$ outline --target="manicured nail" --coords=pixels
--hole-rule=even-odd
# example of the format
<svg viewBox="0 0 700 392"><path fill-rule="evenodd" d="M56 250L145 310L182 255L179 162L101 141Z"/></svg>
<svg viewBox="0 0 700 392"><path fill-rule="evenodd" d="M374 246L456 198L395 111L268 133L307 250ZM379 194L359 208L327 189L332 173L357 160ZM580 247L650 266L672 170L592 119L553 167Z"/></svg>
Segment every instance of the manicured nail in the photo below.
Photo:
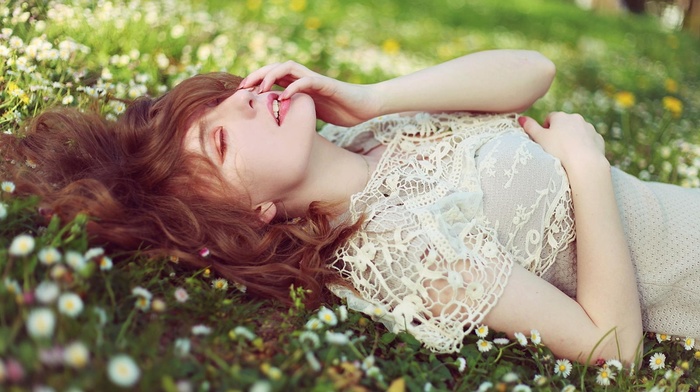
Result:
<svg viewBox="0 0 700 392"><path fill-rule="evenodd" d="M525 116L520 116L518 119L518 123L522 126L524 126L524 124L527 120L527 117Z"/></svg>

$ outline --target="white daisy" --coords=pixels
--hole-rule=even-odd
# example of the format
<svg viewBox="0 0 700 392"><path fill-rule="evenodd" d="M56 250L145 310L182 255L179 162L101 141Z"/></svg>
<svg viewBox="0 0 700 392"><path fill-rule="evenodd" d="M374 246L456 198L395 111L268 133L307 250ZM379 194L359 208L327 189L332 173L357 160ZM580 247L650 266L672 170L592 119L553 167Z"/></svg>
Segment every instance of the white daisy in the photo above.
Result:
<svg viewBox="0 0 700 392"><path fill-rule="evenodd" d="M477 392L485 392L491 390L493 387L493 383L489 381L485 381L483 382L482 382L477 390Z"/></svg>
<svg viewBox="0 0 700 392"><path fill-rule="evenodd" d="M610 366L608 367L613 367L617 368L618 371L622 370L623 366L621 362L619 360L615 359L610 359L606 361L606 365Z"/></svg>
<svg viewBox="0 0 700 392"><path fill-rule="evenodd" d="M531 332L530 338L532 342L534 345L538 345L541 344L541 336L537 329L532 329Z"/></svg>
<svg viewBox="0 0 700 392"><path fill-rule="evenodd" d="M35 244L35 240L31 235L25 234L20 234L14 238L9 248L9 254L15 256L25 256L29 254L33 251Z"/></svg>
<svg viewBox="0 0 700 392"><path fill-rule="evenodd" d="M348 316L348 313L346 305L342 305L338 307L338 310L339 320L342 322L346 321Z"/></svg>
<svg viewBox="0 0 700 392"><path fill-rule="evenodd" d="M175 298L178 302L182 303L186 302L189 298L189 296L187 292L184 288L180 287L179 287L175 289L174 294Z"/></svg>
<svg viewBox="0 0 700 392"><path fill-rule="evenodd" d="M247 328L243 326L238 326L234 328L232 332L233 332L234 336L242 336L249 341L255 340L256 336L252 331L251 331Z"/></svg>
<svg viewBox="0 0 700 392"><path fill-rule="evenodd" d="M175 352L180 356L186 356L190 351L191 347L191 343L190 339L186 338L179 338L175 340L174 345Z"/></svg>
<svg viewBox="0 0 700 392"><path fill-rule="evenodd" d="M499 345L506 345L510 343L509 339L505 338L494 338L493 341L494 344Z"/></svg>
<svg viewBox="0 0 700 392"><path fill-rule="evenodd" d="M664 341L666 341L670 340L670 335L666 334L663 334L657 333L656 336L657 341L660 343Z"/></svg>
<svg viewBox="0 0 700 392"><path fill-rule="evenodd" d="M222 278L218 278L214 280L211 283L212 288L219 290L226 291L228 288L228 281Z"/></svg>
<svg viewBox="0 0 700 392"><path fill-rule="evenodd" d="M487 352L491 350L493 348L493 344L489 341L484 339L479 339L476 344L479 351L483 353L483 352Z"/></svg>
<svg viewBox="0 0 700 392"><path fill-rule="evenodd" d="M52 247L42 248L38 253L38 257L41 263L45 265L52 265L61 261L61 254L56 248Z"/></svg>
<svg viewBox="0 0 700 392"><path fill-rule="evenodd" d="M8 193L12 193L14 192L16 188L14 183L10 181L2 181L4 182L0 183L0 189L4 192Z"/></svg>
<svg viewBox="0 0 700 392"><path fill-rule="evenodd" d="M75 293L68 292L60 295L58 299L58 306L59 312L66 315L70 317L75 317L81 313L84 307L82 299Z"/></svg>
<svg viewBox="0 0 700 392"><path fill-rule="evenodd" d="M458 357L457 360L458 366L458 370L461 374L466 368L466 359L462 357Z"/></svg>
<svg viewBox="0 0 700 392"><path fill-rule="evenodd" d="M615 374L610 368L606 366L599 369L596 378L596 382L601 385L605 386L609 386L611 384L611 380L615 380Z"/></svg>
<svg viewBox="0 0 700 392"><path fill-rule="evenodd" d="M320 310L318 312L318 318L326 324L330 326L335 326L337 323L337 318L334 312L324 306L322 306Z"/></svg>
<svg viewBox="0 0 700 392"><path fill-rule="evenodd" d="M484 325L480 325L476 327L474 331L477 336L481 338L485 338L488 334L489 330L488 326Z"/></svg>
<svg viewBox="0 0 700 392"><path fill-rule="evenodd" d="M42 281L36 288L34 293L35 297L40 303L45 304L49 304L54 302L57 298L60 292L59 286L55 283L51 281Z"/></svg>
<svg viewBox="0 0 700 392"><path fill-rule="evenodd" d="M139 286L132 288L132 295L139 296L149 299L149 300L152 299L152 293L146 289Z"/></svg>
<svg viewBox="0 0 700 392"><path fill-rule="evenodd" d="M326 331L325 336L326 341L330 344L337 345L346 345L350 342L349 337L347 334L339 333L328 331Z"/></svg>
<svg viewBox="0 0 700 392"><path fill-rule="evenodd" d="M84 368L88 364L89 358L89 352L86 346L81 342L74 342L65 347L63 352L64 358L65 363L70 366L74 368L79 369Z"/></svg>
<svg viewBox="0 0 700 392"><path fill-rule="evenodd" d="M100 270L105 271L111 270L113 267L113 262L111 258L107 256L102 256L99 260L99 266Z"/></svg>
<svg viewBox="0 0 700 392"><path fill-rule="evenodd" d="M315 332L311 331L304 331L299 334L299 341L302 343L306 342L310 342L313 347L314 348L318 348L320 345L320 340L318 336Z"/></svg>
<svg viewBox="0 0 700 392"><path fill-rule="evenodd" d="M43 338L52 336L55 328L56 320L52 311L47 308L37 308L32 310L31 310L28 316L26 324L27 331L29 335L35 338Z"/></svg>
<svg viewBox="0 0 700 392"><path fill-rule="evenodd" d="M524 384L519 384L515 386L514 386L512 390L514 392L531 392L531 388L528 386Z"/></svg>
<svg viewBox="0 0 700 392"><path fill-rule="evenodd" d="M684 346L685 350L693 350L695 346L695 340L696 339L689 337L684 340Z"/></svg>
<svg viewBox="0 0 700 392"><path fill-rule="evenodd" d="M140 377L140 370L139 368L132 358L126 355L118 355L109 360L107 368L109 379L115 384L122 387L130 387L135 385Z"/></svg>
<svg viewBox="0 0 700 392"><path fill-rule="evenodd" d="M319 319L314 317L314 318L309 319L305 325L305 328L311 330L316 330L321 328L323 324Z"/></svg>
<svg viewBox="0 0 700 392"><path fill-rule="evenodd" d="M104 249L100 247L94 247L96 248L91 248L87 251L85 252L84 257L87 261L88 260L104 255Z"/></svg>
<svg viewBox="0 0 700 392"><path fill-rule="evenodd" d="M86 262L82 254L78 252L74 251L67 251L64 258L67 265L69 265L73 270L78 271L82 271L86 266Z"/></svg>
<svg viewBox="0 0 700 392"><path fill-rule="evenodd" d="M665 354L661 353L656 353L650 357L649 361L649 365L652 370L659 370L665 368L665 361L666 357Z"/></svg>
<svg viewBox="0 0 700 392"><path fill-rule="evenodd" d="M554 374L560 375L564 378L567 378L569 376L572 369L572 365L570 361L566 359L560 359L555 362Z"/></svg>
<svg viewBox="0 0 700 392"><path fill-rule="evenodd" d="M193 326L191 330L194 335L208 335L212 332L211 328L203 324L200 324Z"/></svg>
<svg viewBox="0 0 700 392"><path fill-rule="evenodd" d="M521 346L527 346L528 344L528 343L527 339L523 333L519 332L515 332L514 335L514 336L518 342Z"/></svg>

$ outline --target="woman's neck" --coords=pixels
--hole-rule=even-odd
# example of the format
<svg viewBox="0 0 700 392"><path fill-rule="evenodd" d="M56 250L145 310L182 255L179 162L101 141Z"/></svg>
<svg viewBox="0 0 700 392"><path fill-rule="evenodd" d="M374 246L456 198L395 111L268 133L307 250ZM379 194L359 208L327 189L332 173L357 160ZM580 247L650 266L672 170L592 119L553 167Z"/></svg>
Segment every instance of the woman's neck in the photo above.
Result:
<svg viewBox="0 0 700 392"><path fill-rule="evenodd" d="M367 184L380 159L385 148L381 146L367 155L358 154L339 147L319 135L314 142L307 172L306 180L293 192L285 196L281 201L284 206L282 211L291 217L304 215L308 209L309 204L314 201L320 201L333 206L333 213L340 215L348 210L351 196L363 190Z"/></svg>

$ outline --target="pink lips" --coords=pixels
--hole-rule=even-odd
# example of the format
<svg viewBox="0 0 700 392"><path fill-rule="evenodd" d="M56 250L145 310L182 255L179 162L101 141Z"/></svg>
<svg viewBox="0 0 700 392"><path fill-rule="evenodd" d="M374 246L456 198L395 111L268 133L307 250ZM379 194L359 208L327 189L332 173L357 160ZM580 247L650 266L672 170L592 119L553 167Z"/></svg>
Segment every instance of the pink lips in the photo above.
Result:
<svg viewBox="0 0 700 392"><path fill-rule="evenodd" d="M274 113L273 106L273 102L279 98L279 95L273 93L268 95L267 104L268 109L275 120L280 126L283 121L285 116L289 109L290 105L290 100L286 99L279 102L279 119L276 118Z"/></svg>

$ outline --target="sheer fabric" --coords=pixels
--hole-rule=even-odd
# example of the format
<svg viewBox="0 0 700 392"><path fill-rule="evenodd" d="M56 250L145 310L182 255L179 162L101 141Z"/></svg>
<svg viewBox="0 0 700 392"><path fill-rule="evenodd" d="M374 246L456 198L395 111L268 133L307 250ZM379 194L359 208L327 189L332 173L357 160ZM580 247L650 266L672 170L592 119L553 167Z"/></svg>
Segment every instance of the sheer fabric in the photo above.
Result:
<svg viewBox="0 0 700 392"><path fill-rule="evenodd" d="M320 133L338 145L357 152L367 151L379 143L387 145L387 149L365 189L352 197L348 218L352 222L364 214L366 225L337 251L330 265L352 284L353 290L339 286L329 287L335 294L347 300L349 306L382 322L393 332L406 330L435 352L457 352L461 347L463 338L480 323L502 294L514 262L549 281L571 296L575 296L576 282L574 216L568 180L560 162L527 137L513 115L471 115L467 113L433 114L421 113L414 116L384 116L350 128L327 125ZM700 338L700 259L691 255L700 241L700 192L665 184L647 183L613 169L616 195L637 270L645 330Z"/></svg>

